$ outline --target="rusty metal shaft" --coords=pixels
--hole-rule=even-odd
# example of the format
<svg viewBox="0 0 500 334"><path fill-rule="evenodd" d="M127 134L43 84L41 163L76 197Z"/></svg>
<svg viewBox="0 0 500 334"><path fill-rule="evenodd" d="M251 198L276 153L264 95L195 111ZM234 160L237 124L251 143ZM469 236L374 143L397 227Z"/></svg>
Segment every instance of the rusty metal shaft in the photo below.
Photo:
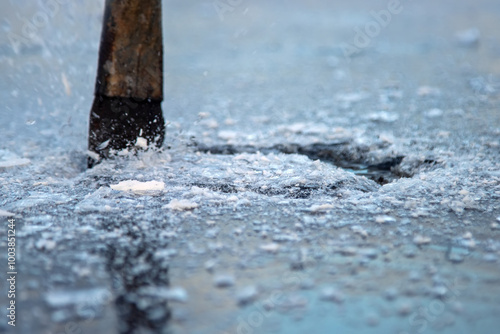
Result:
<svg viewBox="0 0 500 334"><path fill-rule="evenodd" d="M93 153L89 159L89 168L101 159L110 157L124 149L146 148L152 145L160 147L164 141L165 127L161 107L163 96L163 57L161 7L161 0L106 0L104 18L101 39L94 102L90 113L89 134L89 151Z"/></svg>

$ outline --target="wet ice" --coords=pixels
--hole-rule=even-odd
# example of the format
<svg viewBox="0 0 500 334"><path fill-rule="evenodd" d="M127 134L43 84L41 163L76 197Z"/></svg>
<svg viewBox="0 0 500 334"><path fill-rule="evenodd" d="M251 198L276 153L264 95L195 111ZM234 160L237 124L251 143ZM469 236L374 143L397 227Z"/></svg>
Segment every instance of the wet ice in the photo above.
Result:
<svg viewBox="0 0 500 334"><path fill-rule="evenodd" d="M474 68L465 60L454 68L453 58L442 57L449 45L421 39L417 59L424 59L436 72L446 68L442 75L427 74L421 62L416 71L404 60L396 71L383 60L384 40L349 67L327 46L334 38L330 31L352 31L352 26L332 26L323 42L304 37L300 45L290 37L290 24L280 20L274 28L289 37L273 40L266 25L250 28L251 51L240 41L225 38L225 31L236 31L229 19L205 30L220 32L206 35L191 30L208 23L205 17L188 29L170 29L186 35L167 35L179 41L170 43L165 114L169 122L164 152L129 153L86 170L86 130L94 80L101 9L87 4L84 12L75 1L47 29L39 32L46 37L45 45L21 49L18 55L1 50L0 65L5 79L1 83L5 107L0 115L2 130L0 153L0 217L18 217L23 245L25 271L44 293L40 300L56 310L40 311L40 322L50 319L67 321L79 319L78 311L59 312L96 296L119 291L110 273L107 245L121 244L144 255L132 254L130 277L138 279L160 262L170 265L171 287L151 282L137 294L146 301L152 296L186 307L184 317L187 331L206 316L196 312L197 306L216 292L228 293L232 319L256 302L268 298L276 281L310 289L309 303L292 291L280 305L281 309L301 307L315 312L314 300L354 305L351 295L381 296L399 304L383 307L406 322L411 313L430 304L428 298L444 298L449 292L441 282L434 287L425 267L437 261L437 270L451 279L468 273L446 263L497 274L499 189L498 129L496 95L499 80ZM256 148L293 144L304 146L345 143L344 160L376 164L398 156L405 157L393 170L400 178L383 186L322 159L310 159L306 155L255 151L224 155L197 152L197 145L250 145ZM488 42L487 29L481 29L481 37L470 31L457 37L459 43L476 47ZM192 48L181 46L194 38L200 50L220 46L216 57L207 51L206 58L192 54ZM329 9L320 25L338 25L346 15ZM355 313L371 325L384 323L382 317L372 311ZM298 27L316 27L295 13ZM218 308L204 304L198 307L212 316ZM77 264L91 264L91 269L70 270ZM287 68L297 60L306 70L290 75L303 67ZM412 53L413 48L389 52L398 60L397 52ZM315 277L285 276L303 271ZM477 277L466 277L475 292ZM78 279L90 285L88 289L75 286ZM495 53L493 48L481 52L484 57ZM76 27L89 27L75 35ZM253 269L264 274L251 276ZM494 295L478 291L477 296ZM496 287L484 284L492 292ZM228 289L214 289L221 284ZM409 43L406 34L401 42Z"/></svg>

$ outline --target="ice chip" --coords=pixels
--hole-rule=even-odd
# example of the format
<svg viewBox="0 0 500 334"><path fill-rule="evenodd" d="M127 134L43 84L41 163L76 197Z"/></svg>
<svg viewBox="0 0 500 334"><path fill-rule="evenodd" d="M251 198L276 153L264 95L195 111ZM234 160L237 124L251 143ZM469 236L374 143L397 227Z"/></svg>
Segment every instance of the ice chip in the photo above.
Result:
<svg viewBox="0 0 500 334"><path fill-rule="evenodd" d="M165 187L165 183L162 181L151 181L143 182L135 180L126 180L118 183L119 184L114 184L110 185L111 189L119 191L129 191L135 193L141 193L156 192L163 191Z"/></svg>
<svg viewBox="0 0 500 334"><path fill-rule="evenodd" d="M199 206L197 203L184 199L179 200L175 199L173 199L170 203L162 207L169 209L179 211L193 210Z"/></svg>
<svg viewBox="0 0 500 334"><path fill-rule="evenodd" d="M137 137L137 139L135 145L135 146L143 149L147 149L148 148L148 144L147 139L146 139L142 137Z"/></svg>

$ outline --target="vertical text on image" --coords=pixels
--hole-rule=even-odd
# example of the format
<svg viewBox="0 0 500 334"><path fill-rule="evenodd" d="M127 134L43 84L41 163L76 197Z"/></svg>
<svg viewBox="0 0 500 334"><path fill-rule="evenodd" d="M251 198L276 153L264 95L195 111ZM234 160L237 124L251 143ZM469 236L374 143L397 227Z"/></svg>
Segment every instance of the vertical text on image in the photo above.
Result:
<svg viewBox="0 0 500 334"><path fill-rule="evenodd" d="M16 268L16 224L14 218L9 218L7 226L7 268L7 275L8 289L7 296L9 301L7 309L7 313L8 323L11 326L16 326L16 277L17 273Z"/></svg>

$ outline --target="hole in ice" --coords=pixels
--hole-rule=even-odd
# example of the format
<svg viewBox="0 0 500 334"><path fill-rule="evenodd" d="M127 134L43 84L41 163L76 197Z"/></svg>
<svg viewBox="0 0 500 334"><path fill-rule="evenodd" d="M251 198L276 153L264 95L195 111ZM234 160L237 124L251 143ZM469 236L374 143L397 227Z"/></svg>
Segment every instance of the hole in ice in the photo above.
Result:
<svg viewBox="0 0 500 334"><path fill-rule="evenodd" d="M406 176L396 172L394 168L398 166L402 161L405 156L399 156L391 157L379 163L370 163L366 161L366 153L359 148L354 147L348 142L338 142L336 143L317 143L308 145L290 144L279 144L269 147L258 147L247 145L236 146L234 145L222 145L208 146L201 144L197 144L197 151L204 153L231 155L246 153L255 153L260 152L264 154L273 153L296 154L304 155L313 160L318 160L330 163L354 174L364 176L382 185L389 183L396 179Z"/></svg>

